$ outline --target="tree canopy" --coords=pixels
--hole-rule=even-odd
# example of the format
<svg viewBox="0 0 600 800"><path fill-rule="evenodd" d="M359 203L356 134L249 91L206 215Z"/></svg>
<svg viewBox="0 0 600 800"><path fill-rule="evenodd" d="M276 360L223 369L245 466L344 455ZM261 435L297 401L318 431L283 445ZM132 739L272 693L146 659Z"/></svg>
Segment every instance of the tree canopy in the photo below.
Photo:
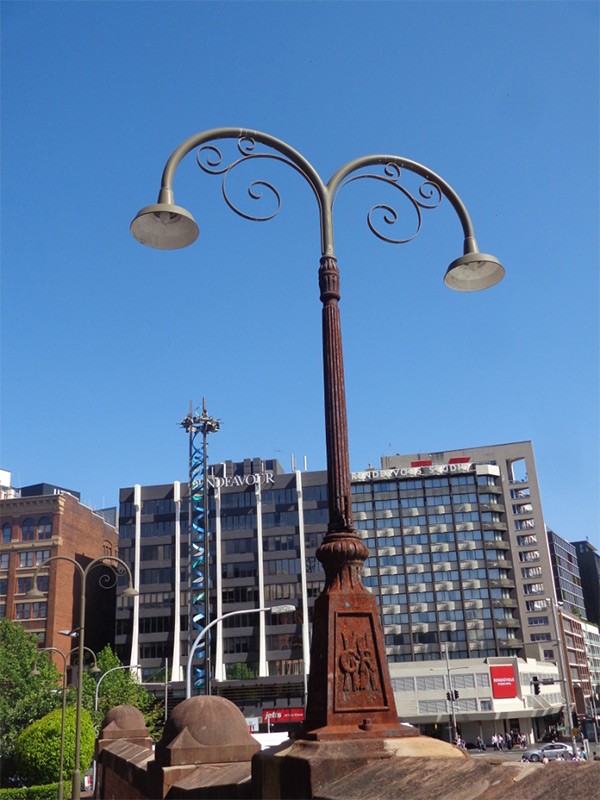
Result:
<svg viewBox="0 0 600 800"><path fill-rule="evenodd" d="M56 709L30 725L18 735L15 747L15 763L20 779L28 785L40 785L53 783L59 780L60 772L60 749L62 726L62 709ZM76 708L70 707L65 710L63 781L68 783L75 767L75 758ZM82 708L80 732L80 770L82 774L86 771L92 760L95 742L95 732L90 713Z"/></svg>
<svg viewBox="0 0 600 800"><path fill-rule="evenodd" d="M2 785L10 784L15 774L14 758L16 741L20 733L35 720L43 716L61 704L60 688L61 680L59 672L47 654L38 652L36 636L26 632L22 625L3 618L0 622L0 759L3 765L1 777ZM39 675L31 675L35 665Z"/></svg>

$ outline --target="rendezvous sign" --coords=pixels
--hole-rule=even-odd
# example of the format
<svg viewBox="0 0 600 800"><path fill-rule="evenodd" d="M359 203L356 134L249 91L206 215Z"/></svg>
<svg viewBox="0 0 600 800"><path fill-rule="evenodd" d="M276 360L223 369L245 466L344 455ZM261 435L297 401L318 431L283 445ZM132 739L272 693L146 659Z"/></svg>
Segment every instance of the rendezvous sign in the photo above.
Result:
<svg viewBox="0 0 600 800"><path fill-rule="evenodd" d="M490 666L490 677L492 689L492 695L494 699L503 699L516 698L518 694L517 689L517 684L514 665L509 664L507 665L500 665Z"/></svg>

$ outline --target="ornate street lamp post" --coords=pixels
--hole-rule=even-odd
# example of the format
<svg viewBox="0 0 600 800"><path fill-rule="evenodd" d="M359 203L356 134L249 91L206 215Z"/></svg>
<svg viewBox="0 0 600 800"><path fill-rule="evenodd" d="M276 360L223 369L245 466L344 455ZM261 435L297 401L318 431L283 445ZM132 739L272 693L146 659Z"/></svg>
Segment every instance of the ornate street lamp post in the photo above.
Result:
<svg viewBox="0 0 600 800"><path fill-rule="evenodd" d="M74 770L72 780L72 800L80 800L81 788L80 754L81 732L81 719L83 692L83 668L85 648L85 626L86 584L89 573L97 566L111 567L116 577L124 573L128 574L129 586L123 592L123 596L134 596L138 593L133 586L131 573L128 565L123 561L115 556L106 556L92 560L84 567L74 559L66 556L52 556L41 563L37 568L32 580L32 587L27 596L31 598L38 598L45 595L37 588L37 578L40 571L51 562L61 560L70 562L80 574L81 584L80 607L78 655L78 666L75 745ZM111 588L114 584L109 575L105 573L99 577L99 585L103 588Z"/></svg>
<svg viewBox="0 0 600 800"><path fill-rule="evenodd" d="M347 162L325 184L310 163L289 145L263 132L236 128L217 128L200 133L184 141L171 155L164 168L158 202L142 209L131 223L131 233L141 243L159 249L177 249L194 243L200 230L190 212L174 204L173 184L174 172L185 155L197 148L197 163L204 173L222 176L222 193L227 204L237 215L260 222L273 218L280 209L280 195L272 184L259 179L248 186L249 197L258 202L266 192L276 200L275 212L260 216L249 215L235 205L228 192L228 179L239 164L270 159L290 166L308 182L316 198L319 211L321 242L319 283L322 312L325 416L329 517L327 532L316 554L325 571L325 588L315 602L305 729L304 738L323 740L349 739L404 735L398 720L384 648L383 636L375 596L362 585L361 572L369 551L355 532L352 518L346 406L339 306L340 295L338 267L333 244L333 203L338 190L349 183L366 178L373 178L396 190L413 206L417 222L415 233L400 239L383 235L375 226L375 212L382 213L385 224L392 225L399 216L387 203L374 206L366 217L371 232L387 242L404 243L414 238L421 228L423 211L437 207L445 196L457 213L464 234L464 253L450 264L445 276L446 285L459 291L472 291L488 288L501 280L505 270L494 256L479 253L470 217L457 194L443 179L423 165L396 155L369 155ZM228 165L214 141L237 139L237 156ZM402 169L423 178L417 197L401 184ZM382 167L379 173L363 172L369 167ZM268 147L268 152L257 151L257 143Z"/></svg>

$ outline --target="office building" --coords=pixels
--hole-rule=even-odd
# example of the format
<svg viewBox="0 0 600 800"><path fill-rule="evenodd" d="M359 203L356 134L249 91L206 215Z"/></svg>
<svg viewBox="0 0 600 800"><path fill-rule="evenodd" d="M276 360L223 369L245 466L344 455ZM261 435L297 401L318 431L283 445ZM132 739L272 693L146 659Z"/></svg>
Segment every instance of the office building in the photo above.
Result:
<svg viewBox="0 0 600 800"><path fill-rule="evenodd" d="M586 612L576 548L575 544L569 542L550 529L546 529L556 592L558 599L563 603L564 609L585 619Z"/></svg>
<svg viewBox="0 0 600 800"><path fill-rule="evenodd" d="M552 662L556 657L556 642L546 598L554 596L551 564L531 442L523 442L486 447L381 458L381 467L352 473L354 525L371 552L362 577L380 604L387 656L393 675L395 664L421 665L424 672L447 655L453 661L496 659ZM315 553L325 531L328 516L325 472L285 471L278 461L248 460L212 465L208 479L211 545L211 620L233 610L293 602L297 612L279 617L247 614L217 624L210 649L213 675L220 691L236 689L227 679L253 675L263 685L289 683L288 703L302 703L302 678L309 659L309 625L314 599L321 591L324 576ZM141 664L147 680L167 667L173 680L182 680L188 648L187 485L177 483L120 490L120 554L139 575L140 596L134 599L118 598L116 642L122 659ZM531 716L555 716L561 705L553 696Z"/></svg>
<svg viewBox="0 0 600 800"><path fill-rule="evenodd" d="M576 551L583 592L586 620L600 626L600 555L595 547L587 540L573 542Z"/></svg>

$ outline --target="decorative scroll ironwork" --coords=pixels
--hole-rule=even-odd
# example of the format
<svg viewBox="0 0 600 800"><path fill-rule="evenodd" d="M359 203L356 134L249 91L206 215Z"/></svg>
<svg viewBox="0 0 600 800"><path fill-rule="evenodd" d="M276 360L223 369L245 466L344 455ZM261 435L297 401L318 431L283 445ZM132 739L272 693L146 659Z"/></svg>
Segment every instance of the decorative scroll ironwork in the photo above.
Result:
<svg viewBox="0 0 600 800"><path fill-rule="evenodd" d="M223 155L220 149L214 144L208 144L199 148L196 155L197 163L201 170L208 174L217 175L222 175L222 192L224 200L230 209L240 216L251 221L268 221L277 216L281 208L281 196L278 190L269 182L265 180L257 180L251 181L247 188L247 194L254 201L260 202L264 200L264 190L275 199L276 206L274 211L267 214L257 215L249 214L238 207L231 198L228 187L228 179L235 168L241 164L256 160L266 159L286 164L305 177L305 175L293 161L276 153L253 153L256 143L251 137L241 137L237 142L237 148L241 156L225 166Z"/></svg>
<svg viewBox="0 0 600 800"><path fill-rule="evenodd" d="M275 202L275 209L269 213L251 214L241 208L233 201L228 181L239 165L262 159L266 159L288 165L301 175L313 186L309 175L289 157L275 152L255 152L256 140L246 135L237 139L237 150L240 156L227 163L220 148L213 143L203 145L197 149L196 160L201 170L208 174L222 176L222 195L228 207L238 215L251 221L265 222L276 217L282 206L281 194L273 184L263 179L252 180L246 188L247 196L253 201L264 203L268 194ZM393 237L385 234L378 227L382 222L391 227L399 222L399 212L389 203L378 203L368 211L366 219L369 230L380 240L394 244L405 244L416 238L421 229L423 211L435 209L440 205L444 196L442 188L432 180L424 179L416 191L411 191L401 184L402 170L400 164L390 161L383 165L383 174L368 172L353 175L338 185L329 199L331 207L339 189L351 183L366 179L372 179L398 190L409 203L416 215L416 228L412 234L400 237ZM366 165L358 163L355 169L363 169ZM381 220L376 220L377 212L381 212Z"/></svg>
<svg viewBox="0 0 600 800"><path fill-rule="evenodd" d="M372 207L367 214L367 224L372 233L378 238L386 242L394 244L403 244L415 239L421 229L422 223L422 211L437 208L443 199L443 194L439 186L432 181L428 180L423 181L417 191L421 199L413 194L404 186L400 182L402 170L400 166L394 163L387 163L384 168L384 175L372 173L362 173L349 178L337 187L340 189L353 182L364 179L371 179L379 181L398 190L411 204L417 216L417 226L413 234L402 238L394 238L385 235L377 229L374 220L374 213L379 210L383 211L382 220L388 225L395 225L399 218L398 212L390 204L377 204Z"/></svg>

